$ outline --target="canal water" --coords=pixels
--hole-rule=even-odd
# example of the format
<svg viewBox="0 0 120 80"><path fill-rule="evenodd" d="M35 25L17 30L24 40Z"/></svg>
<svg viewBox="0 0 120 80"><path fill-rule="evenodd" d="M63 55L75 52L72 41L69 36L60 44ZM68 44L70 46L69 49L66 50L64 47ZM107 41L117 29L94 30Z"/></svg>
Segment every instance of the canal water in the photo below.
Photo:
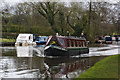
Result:
<svg viewBox="0 0 120 80"><path fill-rule="evenodd" d="M73 78L78 77L78 75L84 72L89 68L91 67L97 62L103 59L107 56L112 56L110 55L118 54L119 50L120 47L117 45L109 45L105 47L90 47L90 51L89 54L84 54L80 56L64 57L45 57L44 54L43 50L44 50L43 46L36 47L30 46L20 47L7 47L9 46L0 47L0 79L5 78Z"/></svg>

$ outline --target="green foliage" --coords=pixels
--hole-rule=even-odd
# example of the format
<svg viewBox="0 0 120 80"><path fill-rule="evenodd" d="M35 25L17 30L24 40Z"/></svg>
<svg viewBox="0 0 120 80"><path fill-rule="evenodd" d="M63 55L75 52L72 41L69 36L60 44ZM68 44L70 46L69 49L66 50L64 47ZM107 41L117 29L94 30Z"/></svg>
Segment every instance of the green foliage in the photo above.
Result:
<svg viewBox="0 0 120 80"><path fill-rule="evenodd" d="M0 42L15 42L15 39L12 39L0 38Z"/></svg>
<svg viewBox="0 0 120 80"><path fill-rule="evenodd" d="M2 31L5 32L10 32L15 33L26 32L27 31L26 27L18 25L10 24L9 25L5 25L2 27Z"/></svg>
<svg viewBox="0 0 120 80"><path fill-rule="evenodd" d="M36 33L38 35L44 35L48 36L56 33L50 28L52 27L39 26L33 26L33 33Z"/></svg>
<svg viewBox="0 0 120 80"><path fill-rule="evenodd" d="M73 35L80 36L83 31L86 35L87 32L85 32L88 25L88 19L87 15L83 15L81 18L80 22L76 23L75 26L74 31L75 31Z"/></svg>

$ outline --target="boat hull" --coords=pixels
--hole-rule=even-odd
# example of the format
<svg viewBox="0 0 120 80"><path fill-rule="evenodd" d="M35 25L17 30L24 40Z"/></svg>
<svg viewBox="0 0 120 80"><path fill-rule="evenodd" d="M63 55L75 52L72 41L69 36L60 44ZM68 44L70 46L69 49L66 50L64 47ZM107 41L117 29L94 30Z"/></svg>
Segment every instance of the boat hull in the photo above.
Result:
<svg viewBox="0 0 120 80"><path fill-rule="evenodd" d="M49 46L49 48L45 49L44 53L46 57L47 56L75 56L83 54L85 54L89 53L89 49L87 48L74 48L70 49L72 48L66 49L62 48L53 46Z"/></svg>
<svg viewBox="0 0 120 80"><path fill-rule="evenodd" d="M36 42L37 45L45 45L47 43L45 42Z"/></svg>

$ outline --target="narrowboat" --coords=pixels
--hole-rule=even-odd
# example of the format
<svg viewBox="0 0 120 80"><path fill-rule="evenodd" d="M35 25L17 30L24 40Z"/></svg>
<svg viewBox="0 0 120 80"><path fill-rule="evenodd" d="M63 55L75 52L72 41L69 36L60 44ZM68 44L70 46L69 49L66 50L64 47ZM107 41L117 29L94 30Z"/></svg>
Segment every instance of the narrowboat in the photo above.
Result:
<svg viewBox="0 0 120 80"><path fill-rule="evenodd" d="M47 56L73 56L83 54L89 53L89 52L88 44L85 38L76 37L70 36L51 36L49 37L44 50L44 55Z"/></svg>
<svg viewBox="0 0 120 80"><path fill-rule="evenodd" d="M105 36L105 43L108 44L112 44L112 38L109 36Z"/></svg>
<svg viewBox="0 0 120 80"><path fill-rule="evenodd" d="M49 36L38 36L37 38L36 36L36 41L35 41L37 45L42 44L46 44L48 37Z"/></svg>

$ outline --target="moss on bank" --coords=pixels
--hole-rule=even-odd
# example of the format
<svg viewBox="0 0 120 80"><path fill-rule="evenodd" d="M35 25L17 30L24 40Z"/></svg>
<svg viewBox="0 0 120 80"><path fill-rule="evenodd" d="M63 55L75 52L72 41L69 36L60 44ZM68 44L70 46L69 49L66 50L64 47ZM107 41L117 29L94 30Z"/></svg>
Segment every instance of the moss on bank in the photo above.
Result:
<svg viewBox="0 0 120 80"><path fill-rule="evenodd" d="M117 57L120 57L120 54L116 55L110 56L104 59L97 63L92 67L87 70L87 71L82 74L80 74L78 78L75 79L78 79L83 78L81 79L86 78L119 78L120 76L120 74L118 72L118 68L119 68L118 64L119 62L117 61L120 61L120 58Z"/></svg>

